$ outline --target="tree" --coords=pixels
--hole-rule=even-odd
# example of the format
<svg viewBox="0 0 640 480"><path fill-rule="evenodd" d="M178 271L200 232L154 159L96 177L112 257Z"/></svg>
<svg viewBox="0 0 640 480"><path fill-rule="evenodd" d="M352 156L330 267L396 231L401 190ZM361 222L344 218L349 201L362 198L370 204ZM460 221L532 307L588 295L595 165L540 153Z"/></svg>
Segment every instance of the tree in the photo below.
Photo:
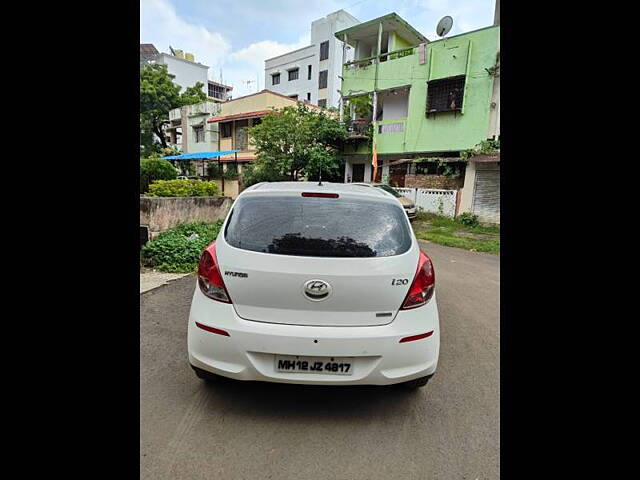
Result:
<svg viewBox="0 0 640 480"><path fill-rule="evenodd" d="M176 108L205 101L207 97L203 90L203 83L197 82L194 86L186 88L184 92L180 93L181 87L173 82L174 76L169 74L166 65L154 64L145 65L140 74L140 114L141 146L145 152L152 153L160 149L155 146L154 134L159 139L161 148L166 148L167 144L163 130L163 126L169 123L169 111Z"/></svg>
<svg viewBox="0 0 640 480"><path fill-rule="evenodd" d="M177 178L177 171L168 161L157 158L151 158L147 159L141 159L140 168L140 193L147 193L150 184L157 180L171 180Z"/></svg>
<svg viewBox="0 0 640 480"><path fill-rule="evenodd" d="M347 134L344 124L340 123L335 114L312 109L300 102L297 106L285 107L267 114L259 125L250 128L249 132L256 147L256 160L252 168L244 175L245 185L263 181L297 180L301 176L317 177L321 170L323 179L328 180L339 171L341 162L341 150Z"/></svg>

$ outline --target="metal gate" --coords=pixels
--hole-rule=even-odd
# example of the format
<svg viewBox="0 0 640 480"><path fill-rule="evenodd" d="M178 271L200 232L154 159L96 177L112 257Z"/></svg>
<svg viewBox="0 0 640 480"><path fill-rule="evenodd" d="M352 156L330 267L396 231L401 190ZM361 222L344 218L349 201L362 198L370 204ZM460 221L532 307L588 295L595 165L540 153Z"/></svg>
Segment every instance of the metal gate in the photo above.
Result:
<svg viewBox="0 0 640 480"><path fill-rule="evenodd" d="M476 172L472 205L472 212L477 215L480 221L492 223L500 223L500 164L497 162L485 163L478 162L476 165Z"/></svg>

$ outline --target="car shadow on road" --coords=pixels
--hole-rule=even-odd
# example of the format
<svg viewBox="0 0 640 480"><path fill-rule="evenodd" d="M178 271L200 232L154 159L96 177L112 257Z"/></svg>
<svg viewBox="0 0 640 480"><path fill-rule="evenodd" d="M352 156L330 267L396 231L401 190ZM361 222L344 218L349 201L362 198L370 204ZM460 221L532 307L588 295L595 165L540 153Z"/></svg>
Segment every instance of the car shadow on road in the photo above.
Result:
<svg viewBox="0 0 640 480"><path fill-rule="evenodd" d="M290 419L293 417L301 420L350 419L372 415L389 414L394 415L404 411L416 402L425 402L428 386L415 392L399 385L385 386L325 386L286 384L265 382L246 382L224 379L216 383L203 383L201 388L206 389L210 407L217 409L224 409L225 413L243 415L249 412L260 417L277 418L285 416Z"/></svg>

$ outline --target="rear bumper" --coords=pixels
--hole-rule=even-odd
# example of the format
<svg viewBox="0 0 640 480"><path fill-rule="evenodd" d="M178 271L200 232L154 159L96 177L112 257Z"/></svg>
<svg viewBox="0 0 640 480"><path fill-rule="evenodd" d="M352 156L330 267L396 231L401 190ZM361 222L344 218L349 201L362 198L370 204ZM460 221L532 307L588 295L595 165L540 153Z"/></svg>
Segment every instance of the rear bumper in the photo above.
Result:
<svg viewBox="0 0 640 480"><path fill-rule="evenodd" d="M318 327L275 324L250 321L238 317L232 305L216 302L205 297L196 286L193 298L188 326L188 357L192 366L233 379L287 383L335 385L353 385L357 384L384 385L398 383L433 374L437 366L440 340L439 323L435 295L427 305L413 310L400 311L392 323L382 326L360 327ZM288 355L339 357L354 357L353 376L305 373L276 372L275 354ZM206 331L196 326L195 322L227 331L230 336L224 336ZM429 337L411 342L399 343L402 338L430 331L434 331Z"/></svg>

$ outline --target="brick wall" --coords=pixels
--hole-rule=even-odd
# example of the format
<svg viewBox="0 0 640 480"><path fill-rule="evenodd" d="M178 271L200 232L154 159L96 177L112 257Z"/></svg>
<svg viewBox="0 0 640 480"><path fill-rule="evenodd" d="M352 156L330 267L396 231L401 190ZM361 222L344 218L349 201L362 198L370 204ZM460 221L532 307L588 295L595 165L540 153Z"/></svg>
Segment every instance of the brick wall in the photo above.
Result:
<svg viewBox="0 0 640 480"><path fill-rule="evenodd" d="M420 188L443 189L457 190L462 188L464 183L464 178L454 178L447 176L441 175L405 174L405 188Z"/></svg>

